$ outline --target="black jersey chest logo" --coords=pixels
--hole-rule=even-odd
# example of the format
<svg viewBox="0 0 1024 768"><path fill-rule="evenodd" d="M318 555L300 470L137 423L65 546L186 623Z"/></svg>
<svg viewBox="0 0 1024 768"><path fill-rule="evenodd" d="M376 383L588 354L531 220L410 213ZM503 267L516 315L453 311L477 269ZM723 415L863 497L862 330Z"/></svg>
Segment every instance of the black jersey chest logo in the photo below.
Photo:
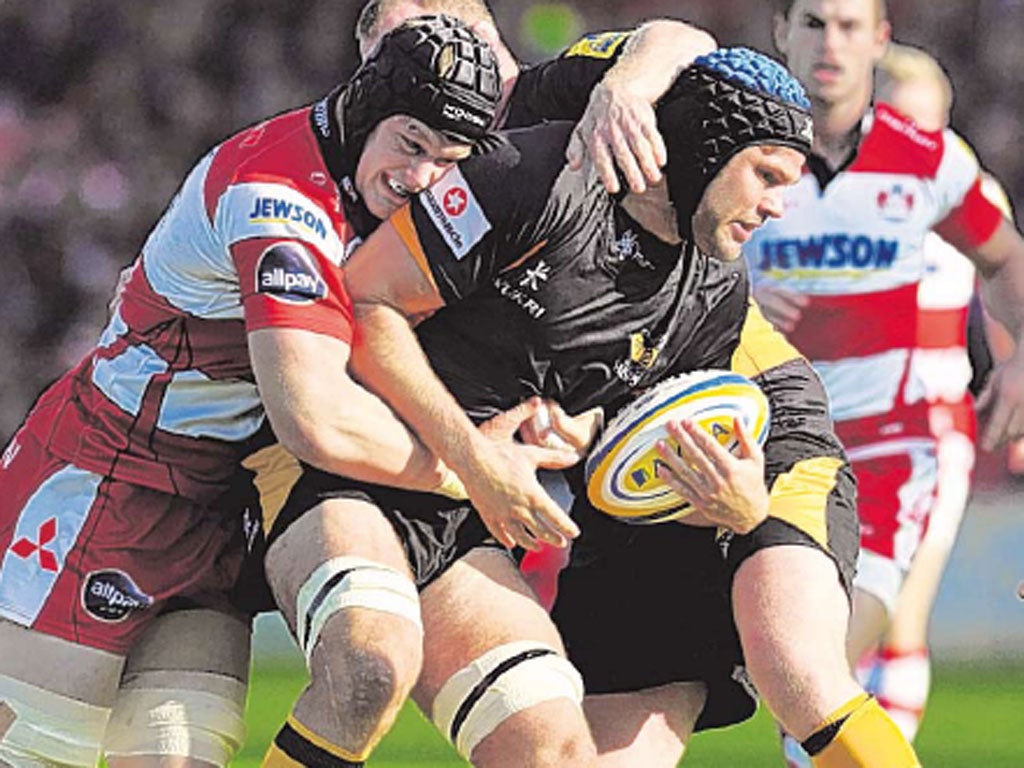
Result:
<svg viewBox="0 0 1024 768"><path fill-rule="evenodd" d="M494 281L494 287L500 296L516 305L535 320L539 320L548 312L548 306L535 296L542 291L551 276L551 267L545 260L541 259L537 263L497 277Z"/></svg>
<svg viewBox="0 0 1024 768"><path fill-rule="evenodd" d="M522 276L518 280L519 287L533 292L540 291L542 283L546 283L550 276L550 266L542 259L534 266L526 269Z"/></svg>
<svg viewBox="0 0 1024 768"><path fill-rule="evenodd" d="M667 335L654 338L648 329L644 329L640 332L631 334L629 356L616 362L614 369L616 376L630 387L636 387L644 376L654 365L667 341Z"/></svg>
<svg viewBox="0 0 1024 768"><path fill-rule="evenodd" d="M611 246L613 262L620 264L630 261L634 262L643 269L650 270L656 270L655 266L642 252L638 235L632 229L628 229L613 241Z"/></svg>

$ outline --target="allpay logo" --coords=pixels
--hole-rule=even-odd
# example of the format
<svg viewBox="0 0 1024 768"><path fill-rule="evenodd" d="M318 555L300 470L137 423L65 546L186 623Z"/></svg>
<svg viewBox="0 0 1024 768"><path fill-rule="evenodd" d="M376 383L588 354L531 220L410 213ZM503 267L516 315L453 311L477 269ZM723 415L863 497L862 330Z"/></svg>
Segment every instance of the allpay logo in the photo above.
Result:
<svg viewBox="0 0 1024 768"><path fill-rule="evenodd" d="M328 288L320 273L314 258L303 245L293 242L281 242L270 247L261 256L256 267L257 291L266 294L280 301L293 304L307 304L325 298L328 294Z"/></svg>
<svg viewBox="0 0 1024 768"><path fill-rule="evenodd" d="M111 569L90 573L83 587L82 600L86 612L102 622L119 622L124 620L131 611L147 609L153 602L153 598L143 592L134 582L128 574L119 570Z"/></svg>

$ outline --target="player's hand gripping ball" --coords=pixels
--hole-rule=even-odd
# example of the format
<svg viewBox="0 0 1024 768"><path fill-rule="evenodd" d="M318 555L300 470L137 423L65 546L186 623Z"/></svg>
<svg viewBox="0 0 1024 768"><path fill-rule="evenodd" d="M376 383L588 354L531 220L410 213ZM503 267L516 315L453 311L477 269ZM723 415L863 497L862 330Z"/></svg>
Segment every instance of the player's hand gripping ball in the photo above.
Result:
<svg viewBox="0 0 1024 768"><path fill-rule="evenodd" d="M658 476L657 468L662 462L655 447L659 440L666 439L676 447L665 426L668 421L689 419L716 438L720 444L735 453L739 443L734 433L734 419L739 419L746 431L763 446L771 424L768 400L755 383L741 374L722 370L703 370L666 379L620 410L607 426L586 459L585 472L588 498L596 508L626 523L649 524L679 519L694 510L689 502L666 485Z"/></svg>

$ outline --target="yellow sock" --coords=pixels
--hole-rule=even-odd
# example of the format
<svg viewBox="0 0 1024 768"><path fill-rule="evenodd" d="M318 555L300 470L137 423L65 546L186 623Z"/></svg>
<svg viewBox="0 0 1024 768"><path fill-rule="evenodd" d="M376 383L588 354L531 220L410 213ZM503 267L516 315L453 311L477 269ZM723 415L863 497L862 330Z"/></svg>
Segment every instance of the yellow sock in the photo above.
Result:
<svg viewBox="0 0 1024 768"><path fill-rule="evenodd" d="M803 746L812 757L812 764L817 768L922 768L913 749L895 724L874 698L862 693L831 714L812 736L803 742Z"/></svg>
<svg viewBox="0 0 1024 768"><path fill-rule="evenodd" d="M270 746L265 755L261 764L262 768L302 768L302 763L293 759L286 753L279 748L275 740Z"/></svg>
<svg viewBox="0 0 1024 768"><path fill-rule="evenodd" d="M364 765L368 755L356 755L338 746L315 734L296 720L291 714L278 733L263 759L262 768L357 768Z"/></svg>

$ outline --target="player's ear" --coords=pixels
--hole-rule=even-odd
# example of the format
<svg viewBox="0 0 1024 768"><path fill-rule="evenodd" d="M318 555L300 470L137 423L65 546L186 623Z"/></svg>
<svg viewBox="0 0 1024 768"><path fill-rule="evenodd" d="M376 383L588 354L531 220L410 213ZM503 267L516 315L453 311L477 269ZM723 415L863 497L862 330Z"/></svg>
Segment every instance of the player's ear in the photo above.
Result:
<svg viewBox="0 0 1024 768"><path fill-rule="evenodd" d="M878 63L885 55L891 41L891 23L887 20L882 20L877 26L875 34L875 42L874 63Z"/></svg>
<svg viewBox="0 0 1024 768"><path fill-rule="evenodd" d="M783 57L788 57L789 53L788 38L790 20L787 15L777 10L773 15L773 41L776 48Z"/></svg>

